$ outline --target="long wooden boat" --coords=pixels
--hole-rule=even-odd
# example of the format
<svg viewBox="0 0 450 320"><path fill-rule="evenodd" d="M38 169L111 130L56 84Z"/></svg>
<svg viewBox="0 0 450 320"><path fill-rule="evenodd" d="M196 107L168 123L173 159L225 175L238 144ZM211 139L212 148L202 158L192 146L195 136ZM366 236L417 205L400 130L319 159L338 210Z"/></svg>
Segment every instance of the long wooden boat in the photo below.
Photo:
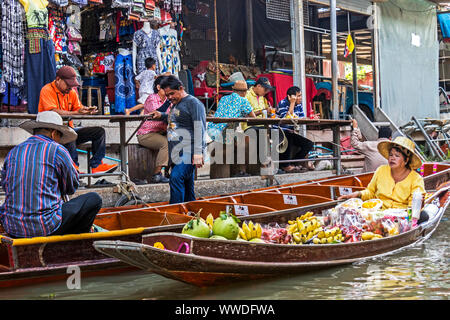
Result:
<svg viewBox="0 0 450 320"><path fill-rule="evenodd" d="M97 215L94 223L109 231L84 234L15 239L7 235L0 226L0 287L7 287L31 284L53 280L67 279L67 266L79 265L84 277L130 270L131 267L117 259L103 255L94 249L93 242L97 240L115 240L135 242L141 242L144 235L162 232L179 232L185 223L192 219L192 214L200 211L204 219L210 212L216 217L230 206L242 209L241 220L257 220L270 222L274 216L282 216L289 212L296 214L302 209L312 210L325 203L335 204L334 200L344 191L362 189L370 180L372 174L330 178L259 189L252 191L205 198L196 201L174 205L163 203L141 208L113 208ZM450 180L450 165L438 167L437 172L425 171L425 181L427 190L432 191L443 182ZM290 197L287 202L285 197Z"/></svg>
<svg viewBox="0 0 450 320"><path fill-rule="evenodd" d="M216 285L238 281L271 277L284 274L300 273L347 264L366 259L384 255L427 239L437 227L450 202L450 188L448 187L437 195L440 199L440 207L438 212L426 222L406 232L394 236L373 240L349 243L308 245L257 243L211 239L203 239L175 233L159 233L144 236L141 243L117 241L97 241L93 244L98 251L144 270L159 274L166 277L202 287ZM292 212L278 216L277 222L283 221L288 217L293 220ZM154 246L157 242L163 244L164 250ZM315 209L329 208L329 204L324 204Z"/></svg>

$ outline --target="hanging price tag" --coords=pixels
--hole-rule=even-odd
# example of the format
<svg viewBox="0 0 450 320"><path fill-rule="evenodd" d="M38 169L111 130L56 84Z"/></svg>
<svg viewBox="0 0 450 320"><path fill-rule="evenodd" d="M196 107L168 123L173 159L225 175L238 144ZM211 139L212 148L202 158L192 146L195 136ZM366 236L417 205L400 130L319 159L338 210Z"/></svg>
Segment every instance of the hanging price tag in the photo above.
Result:
<svg viewBox="0 0 450 320"><path fill-rule="evenodd" d="M234 205L234 211L235 215L240 215L247 216L249 215L249 211L247 206L238 205Z"/></svg>
<svg viewBox="0 0 450 320"><path fill-rule="evenodd" d="M298 205L297 198L296 196L290 195L283 195L284 203L284 204L297 205Z"/></svg>

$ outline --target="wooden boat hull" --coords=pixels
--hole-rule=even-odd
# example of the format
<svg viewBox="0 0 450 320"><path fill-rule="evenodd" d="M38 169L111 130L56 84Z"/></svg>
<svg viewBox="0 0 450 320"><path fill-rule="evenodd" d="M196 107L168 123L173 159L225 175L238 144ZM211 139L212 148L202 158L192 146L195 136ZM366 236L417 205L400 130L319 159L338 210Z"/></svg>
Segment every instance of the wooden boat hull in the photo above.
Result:
<svg viewBox="0 0 450 320"><path fill-rule="evenodd" d="M158 249L150 245L117 241L95 241L94 245L96 249L106 255L117 258L124 262L141 269L161 275L165 277L202 287L218 285L238 281L245 281L284 275L316 271L343 265L386 254L416 243L428 237L434 230L442 215L425 227L420 227L407 235L364 242L335 245L313 245L307 246L283 245L289 247L300 247L302 249L286 248L285 254L277 255L281 245L264 244L260 243L237 243L240 241L232 241L236 246L231 252L223 250L219 243L226 241L216 240L210 240L212 246L217 245L218 247L213 255L214 248L210 246L211 257L192 253L188 254ZM194 239L177 235L171 235L185 241L191 241L191 249L196 252L195 248L202 246ZM152 240L164 241L164 234L155 235ZM316 260L307 260L306 257L315 256ZM332 254L337 252L337 245L342 247L338 254ZM364 252L367 248L371 251ZM289 260L285 259L287 254ZM261 251L261 255L256 254ZM254 253L246 255L250 252Z"/></svg>
<svg viewBox="0 0 450 320"><path fill-rule="evenodd" d="M7 287L24 284L34 283L38 281L50 281L68 277L66 271L68 266L78 265L82 267L83 275L106 273L129 268L126 264L115 258L106 257L93 248L93 241L98 240L117 240L141 243L144 235L162 232L180 232L184 224L192 218L186 214L190 211L196 212L201 208L207 208L201 214L205 216L211 212L216 216L228 206L243 204L250 208L248 216L240 216L241 221L251 220L255 222L266 223L276 221L283 223L307 211L312 211L318 214L325 208L330 208L336 205L336 201L328 202L339 195L339 188L346 187L357 189L370 180L371 173L354 177L340 177L274 187L260 189L250 193L242 193L209 198L176 206L159 204L152 208L115 208L116 212L107 212L98 214L95 224L112 231L103 233L87 234L79 236L46 237L31 239L14 239L0 235L0 287ZM425 178L427 189L434 190L439 184L450 180L450 166L446 166L441 172ZM298 201L298 205L286 205L283 201L283 194L295 195ZM260 193L259 198L253 194Z"/></svg>
<svg viewBox="0 0 450 320"><path fill-rule="evenodd" d="M443 191L441 195L441 206L437 214L428 221L409 231L398 235L374 240L351 243L314 245L292 245L257 243L198 238L172 233L160 233L144 236L141 243L117 241L98 241L94 242L95 249L108 256L113 257L138 268L159 274L166 277L199 286L210 286L235 281L256 279L284 274L299 273L342 265L395 252L400 249L413 245L430 237L438 225L450 202L448 195L449 191ZM162 243L166 249L160 249L153 246L157 242ZM184 244L185 253L180 251Z"/></svg>
<svg viewBox="0 0 450 320"><path fill-rule="evenodd" d="M121 242L103 242L99 241L94 243L95 248L106 255L118 257L123 261L140 269L159 274L168 278L203 287L223 284L237 281L252 280L276 276L282 274L290 274L314 271L321 269L352 263L359 260L354 259L327 261L307 262L291 262L287 263L277 262L269 263L205 257L189 254L183 254L170 251L160 250L153 247L137 243Z"/></svg>

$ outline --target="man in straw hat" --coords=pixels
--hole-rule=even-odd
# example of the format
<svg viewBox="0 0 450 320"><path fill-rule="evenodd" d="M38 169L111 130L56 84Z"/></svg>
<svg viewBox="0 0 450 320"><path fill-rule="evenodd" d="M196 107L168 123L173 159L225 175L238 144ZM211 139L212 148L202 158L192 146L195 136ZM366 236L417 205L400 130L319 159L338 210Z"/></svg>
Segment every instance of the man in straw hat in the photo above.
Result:
<svg viewBox="0 0 450 320"><path fill-rule="evenodd" d="M53 111L39 112L35 121L27 121L19 126L33 135L25 141L14 148L6 156L1 175L1 183L5 193L5 200L0 209L0 220L7 233L12 236L21 238L89 232L96 216L102 205L102 200L97 193L87 193L64 203L61 196L74 194L79 185L78 173L66 148L61 145L74 141L77 137L76 132L64 124L60 115Z"/></svg>
<svg viewBox="0 0 450 320"><path fill-rule="evenodd" d="M363 201L373 199L379 199L383 201L383 209L397 208L404 209L411 207L413 194L417 189L423 194L425 193L424 180L416 170L423 164L416 152L414 142L404 136L399 136L393 141L386 140L379 142L378 147L380 154L388 160L388 164L380 166L376 171L371 181L366 189L362 191L358 191L348 195L341 196L339 200L354 198L360 197Z"/></svg>
<svg viewBox="0 0 450 320"><path fill-rule="evenodd" d="M55 80L43 87L40 93L39 108L39 112L46 111L54 111L61 115L82 115L97 114L97 107L84 107L80 101L77 93L74 89L80 86L75 70L69 66L63 66L57 71ZM106 148L105 141L105 130L101 127L80 127L75 129L78 135L77 139L65 145L75 164L77 169L79 165L78 160L77 145L90 141L92 142L92 147L93 155L89 162L89 164L92 169L92 173L107 173L115 171L119 166L116 164L109 164L102 162L105 155ZM70 121L69 126L73 127L72 121Z"/></svg>
<svg viewBox="0 0 450 320"><path fill-rule="evenodd" d="M223 97L220 100L216 111L213 117L224 118L240 118L249 116L255 118L256 116L250 103L245 97L248 89L247 82L243 80L237 80L232 87L233 93ZM229 123L208 123L207 133L214 142L213 149L213 156L216 156L215 149L218 148L223 148L223 154L225 154L226 148L226 144L232 143L226 134L225 129L232 129L236 127ZM211 164L211 178L221 178L224 176L220 176L218 168L216 168L216 164ZM239 169L238 175L246 175L245 165L241 165ZM229 176L230 165L224 165L228 167L223 174L225 176ZM226 163L225 158L223 163Z"/></svg>

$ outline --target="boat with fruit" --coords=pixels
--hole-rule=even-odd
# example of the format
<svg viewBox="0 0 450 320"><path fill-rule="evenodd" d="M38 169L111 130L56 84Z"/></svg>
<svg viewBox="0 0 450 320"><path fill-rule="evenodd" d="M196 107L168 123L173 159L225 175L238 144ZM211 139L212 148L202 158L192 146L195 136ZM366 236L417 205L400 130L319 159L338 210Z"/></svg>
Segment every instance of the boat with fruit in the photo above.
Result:
<svg viewBox="0 0 450 320"><path fill-rule="evenodd" d="M369 201L365 207L360 203L346 201L347 205L334 202L272 214L258 215L249 220L242 222L235 216L225 213L215 219L210 216L204 221L199 217L185 225L182 233L158 233L143 236L141 243L117 241L97 241L93 244L98 251L141 269L197 286L210 286L237 281L277 276L281 274L299 273L347 264L392 253L427 239L436 229L450 202L450 186L446 185L427 197L423 209L429 219L418 224L400 210L380 210L377 206L379 201Z"/></svg>
<svg viewBox="0 0 450 320"><path fill-rule="evenodd" d="M243 221L257 219L262 223L272 221L272 217L282 217L287 213L297 213L303 208L312 210L325 203L331 203L344 193L363 189L370 181L372 173L349 176L342 176L301 182L218 196L204 198L191 202L173 205L161 203L115 208L104 208L97 216L94 224L104 230L100 232L71 235L16 239L9 236L0 228L0 287L8 287L62 279L67 278L67 266L78 265L85 276L109 274L135 269L116 258L106 256L94 249L93 242L100 240L115 240L141 243L144 235L163 232L181 232L184 225L193 219L193 215L198 212L204 220L210 214L215 218L219 217L221 212L232 210ZM434 190L442 182L450 180L450 165L439 165L434 171L431 166L425 166L424 177L427 190Z"/></svg>

